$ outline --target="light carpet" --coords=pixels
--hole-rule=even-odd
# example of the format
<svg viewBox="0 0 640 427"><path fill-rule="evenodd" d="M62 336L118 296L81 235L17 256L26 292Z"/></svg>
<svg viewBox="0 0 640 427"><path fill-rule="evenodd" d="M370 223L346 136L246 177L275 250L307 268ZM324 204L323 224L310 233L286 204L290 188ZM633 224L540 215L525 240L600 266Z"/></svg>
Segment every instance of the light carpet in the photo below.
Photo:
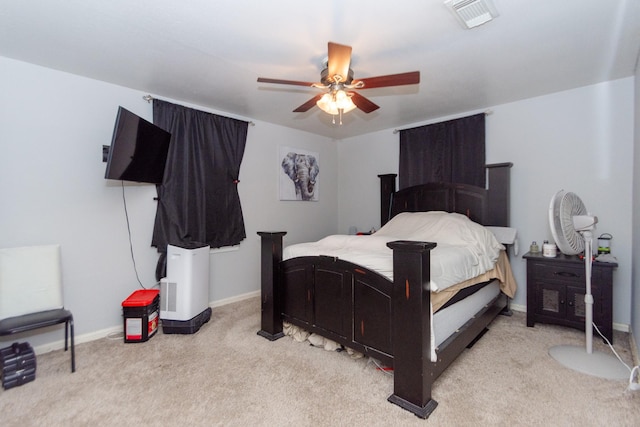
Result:
<svg viewBox="0 0 640 427"><path fill-rule="evenodd" d="M4 426L122 426L145 425L172 426L426 426L550 426L640 426L640 394L626 391L626 382L606 380L577 373L560 365L547 354L549 347L560 344L584 344L584 332L548 325L526 328L524 313L496 319L482 339L458 358L435 383L432 397L440 403L428 420L423 420L386 400L393 390L393 378L367 359L353 359L345 352L330 352L285 338L271 342L257 335L260 319L260 300L254 298L213 309L212 319L193 335L165 335L160 332L145 343L123 343L122 339L103 339L76 346L77 372L70 374L68 353L61 350L37 356L36 380L18 387L0 391L0 424ZM627 363L632 364L627 334L615 332L616 349ZM594 339L594 348L609 352L599 339Z"/></svg>

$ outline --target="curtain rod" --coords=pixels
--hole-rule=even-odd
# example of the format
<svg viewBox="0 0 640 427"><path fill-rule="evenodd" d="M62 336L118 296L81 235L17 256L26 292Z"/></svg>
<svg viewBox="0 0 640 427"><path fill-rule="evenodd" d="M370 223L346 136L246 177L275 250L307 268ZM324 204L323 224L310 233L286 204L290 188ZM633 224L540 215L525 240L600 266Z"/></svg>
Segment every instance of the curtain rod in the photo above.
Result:
<svg viewBox="0 0 640 427"><path fill-rule="evenodd" d="M149 94L145 95L142 98L149 103L151 103L152 100L155 99L154 97ZM251 126L255 126L255 123L251 121L248 121L248 124Z"/></svg>
<svg viewBox="0 0 640 427"><path fill-rule="evenodd" d="M394 129L393 132L393 134L396 134L403 130L411 129L415 127L411 127L411 128L398 129ZM484 111L485 116L487 116L493 114L493 111L489 109Z"/></svg>

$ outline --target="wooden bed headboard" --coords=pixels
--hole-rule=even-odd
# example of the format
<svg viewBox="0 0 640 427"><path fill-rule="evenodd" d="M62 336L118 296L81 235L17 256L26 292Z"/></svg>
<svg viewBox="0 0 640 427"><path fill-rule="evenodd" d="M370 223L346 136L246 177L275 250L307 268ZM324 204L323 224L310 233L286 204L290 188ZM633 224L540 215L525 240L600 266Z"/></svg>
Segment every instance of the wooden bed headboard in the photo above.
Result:
<svg viewBox="0 0 640 427"><path fill-rule="evenodd" d="M390 174L378 175L380 179L381 203L381 226L400 212L410 212L431 211L435 210L460 213L465 215L475 222L488 226L509 226L510 182L510 170L512 163L485 165L488 173L487 188L465 184L447 183L431 183L410 187L396 191L395 179L398 174Z"/></svg>

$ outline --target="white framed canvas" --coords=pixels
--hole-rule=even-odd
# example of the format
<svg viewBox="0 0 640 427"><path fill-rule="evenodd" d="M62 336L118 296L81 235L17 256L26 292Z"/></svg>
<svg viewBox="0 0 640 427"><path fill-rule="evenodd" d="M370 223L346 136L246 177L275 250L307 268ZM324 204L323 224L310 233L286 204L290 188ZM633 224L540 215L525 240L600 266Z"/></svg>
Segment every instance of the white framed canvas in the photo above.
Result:
<svg viewBox="0 0 640 427"><path fill-rule="evenodd" d="M318 153L302 149L283 146L279 147L279 200L319 201L319 184L320 162Z"/></svg>

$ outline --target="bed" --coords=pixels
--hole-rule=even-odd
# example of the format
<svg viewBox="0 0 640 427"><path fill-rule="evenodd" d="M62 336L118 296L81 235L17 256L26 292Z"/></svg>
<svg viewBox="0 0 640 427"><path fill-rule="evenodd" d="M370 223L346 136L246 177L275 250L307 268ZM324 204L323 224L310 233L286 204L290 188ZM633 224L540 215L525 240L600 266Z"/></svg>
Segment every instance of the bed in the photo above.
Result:
<svg viewBox="0 0 640 427"><path fill-rule="evenodd" d="M468 296L441 302L430 291L436 280L431 277L431 253L439 242L404 239L384 241L384 236L376 236L378 246L385 245L391 249L391 273L379 272L376 268L349 261L339 256L288 253L286 260L283 244L284 231L258 232L261 238L261 328L258 334L270 340L276 340L283 336L283 322L287 322L371 357L394 369L394 390L387 400L426 419L438 404L430 395L434 381L459 354L479 338L494 318L509 307L504 284L509 281L507 294L513 294L515 287L507 257L503 251L499 254L500 266L492 270L503 276L498 280L484 280L466 287ZM395 174L380 175L381 231L394 227L396 217L406 212L424 212L451 213L485 226L509 227L510 163L487 165L488 188L482 188L463 184L431 183L395 191ZM443 307L432 311L434 303ZM368 236L357 236L363 243Z"/></svg>

